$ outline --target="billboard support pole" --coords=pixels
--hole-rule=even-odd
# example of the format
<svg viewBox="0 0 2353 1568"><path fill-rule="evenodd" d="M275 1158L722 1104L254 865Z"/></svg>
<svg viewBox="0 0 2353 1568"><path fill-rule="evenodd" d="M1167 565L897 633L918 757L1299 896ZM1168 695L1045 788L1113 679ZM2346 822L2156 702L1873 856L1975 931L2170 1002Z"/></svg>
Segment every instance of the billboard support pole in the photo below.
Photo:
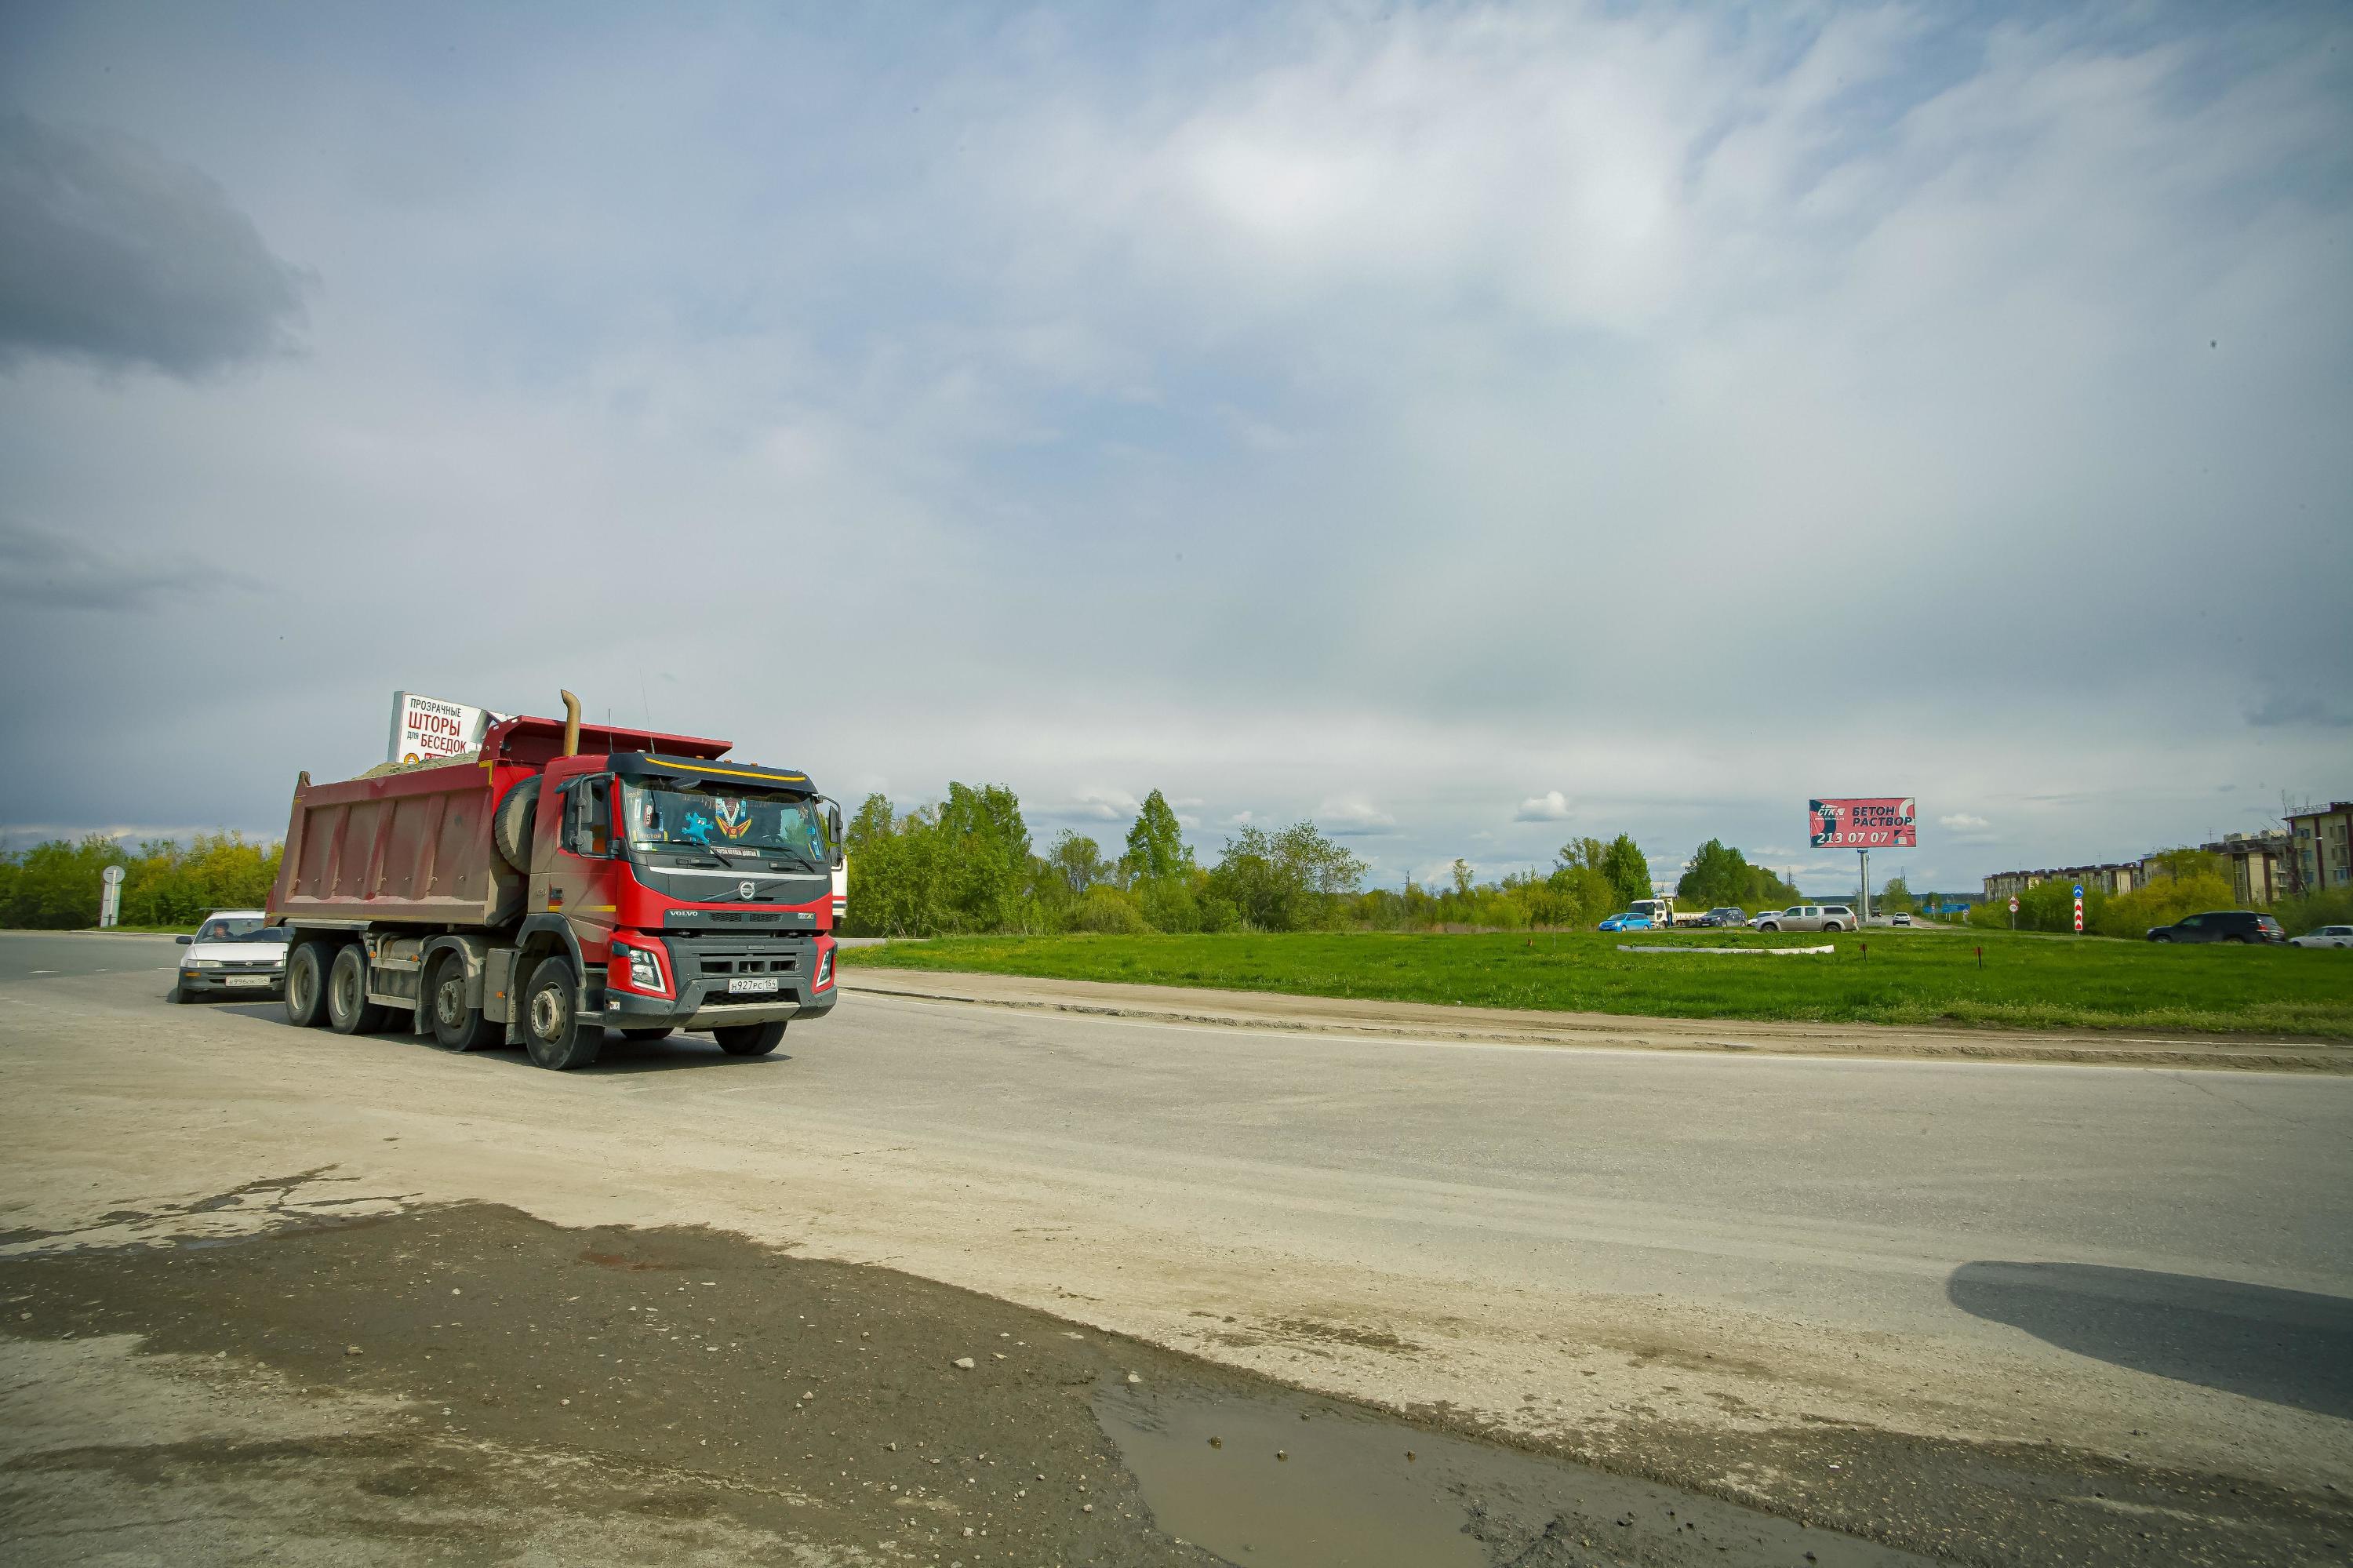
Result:
<svg viewBox="0 0 2353 1568"><path fill-rule="evenodd" d="M1870 899L1870 886L1868 872L1868 849L1858 851L1860 861L1859 883L1861 893L1860 922L1867 924L1871 917Z"/></svg>

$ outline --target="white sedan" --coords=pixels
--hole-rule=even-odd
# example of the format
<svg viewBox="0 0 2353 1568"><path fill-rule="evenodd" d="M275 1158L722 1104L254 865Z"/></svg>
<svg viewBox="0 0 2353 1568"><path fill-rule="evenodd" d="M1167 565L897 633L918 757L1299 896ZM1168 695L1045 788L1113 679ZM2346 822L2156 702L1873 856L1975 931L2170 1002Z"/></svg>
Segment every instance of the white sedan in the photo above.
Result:
<svg viewBox="0 0 2353 1568"><path fill-rule="evenodd" d="M264 910L219 910L208 916L195 935L179 937L178 942L189 949L177 967L175 983L168 1000L185 1002L199 996L248 992L261 996L282 994L289 949L286 927L268 926Z"/></svg>
<svg viewBox="0 0 2353 1568"><path fill-rule="evenodd" d="M2304 935L2291 939L2289 945L2303 948L2353 948L2353 925L2330 925L2319 927Z"/></svg>

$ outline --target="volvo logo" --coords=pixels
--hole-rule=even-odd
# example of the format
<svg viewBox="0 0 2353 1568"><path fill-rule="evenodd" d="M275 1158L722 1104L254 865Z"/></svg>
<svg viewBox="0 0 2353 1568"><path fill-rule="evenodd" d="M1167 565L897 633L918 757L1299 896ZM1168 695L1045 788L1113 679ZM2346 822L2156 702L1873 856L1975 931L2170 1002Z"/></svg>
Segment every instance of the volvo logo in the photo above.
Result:
<svg viewBox="0 0 2353 1568"><path fill-rule="evenodd" d="M747 901L754 899L756 890L755 884L748 879L738 884L738 891L741 898Z"/></svg>

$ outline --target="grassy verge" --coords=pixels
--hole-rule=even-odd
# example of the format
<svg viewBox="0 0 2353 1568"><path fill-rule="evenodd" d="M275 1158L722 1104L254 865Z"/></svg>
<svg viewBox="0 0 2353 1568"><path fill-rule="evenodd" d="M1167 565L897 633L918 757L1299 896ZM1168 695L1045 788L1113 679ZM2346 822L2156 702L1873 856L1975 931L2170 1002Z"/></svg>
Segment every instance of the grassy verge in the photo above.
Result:
<svg viewBox="0 0 2353 1568"><path fill-rule="evenodd" d="M1874 932L1863 939L1713 932L1703 935L1406 935L1333 934L945 938L844 951L845 964L1453 1004L1657 1016L2052 1028L2146 1029L2353 1038L2353 953L2264 948L2154 946L2143 943L2035 938L1991 933ZM1818 957L1620 952L1620 939L1646 945L1766 947L1832 942L1836 953Z"/></svg>

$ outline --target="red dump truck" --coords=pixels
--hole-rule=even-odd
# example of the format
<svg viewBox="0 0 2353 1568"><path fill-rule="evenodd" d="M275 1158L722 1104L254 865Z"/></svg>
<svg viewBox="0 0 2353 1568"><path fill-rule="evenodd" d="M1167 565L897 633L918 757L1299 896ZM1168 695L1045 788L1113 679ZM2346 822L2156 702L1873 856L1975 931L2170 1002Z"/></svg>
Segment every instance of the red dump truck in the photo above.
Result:
<svg viewBox="0 0 2353 1568"><path fill-rule="evenodd" d="M477 754L325 785L300 778L268 917L290 930L285 1005L293 1023L359 1034L395 1021L451 1050L521 1044L539 1065L561 1070L593 1064L610 1027L630 1037L659 1038L679 1029L710 1032L729 1054L757 1056L776 1049L789 1019L820 1016L835 1005L833 869L841 863L840 811L802 773L733 761L724 741L581 724L576 699L565 693L566 719L515 717L492 725Z"/></svg>

